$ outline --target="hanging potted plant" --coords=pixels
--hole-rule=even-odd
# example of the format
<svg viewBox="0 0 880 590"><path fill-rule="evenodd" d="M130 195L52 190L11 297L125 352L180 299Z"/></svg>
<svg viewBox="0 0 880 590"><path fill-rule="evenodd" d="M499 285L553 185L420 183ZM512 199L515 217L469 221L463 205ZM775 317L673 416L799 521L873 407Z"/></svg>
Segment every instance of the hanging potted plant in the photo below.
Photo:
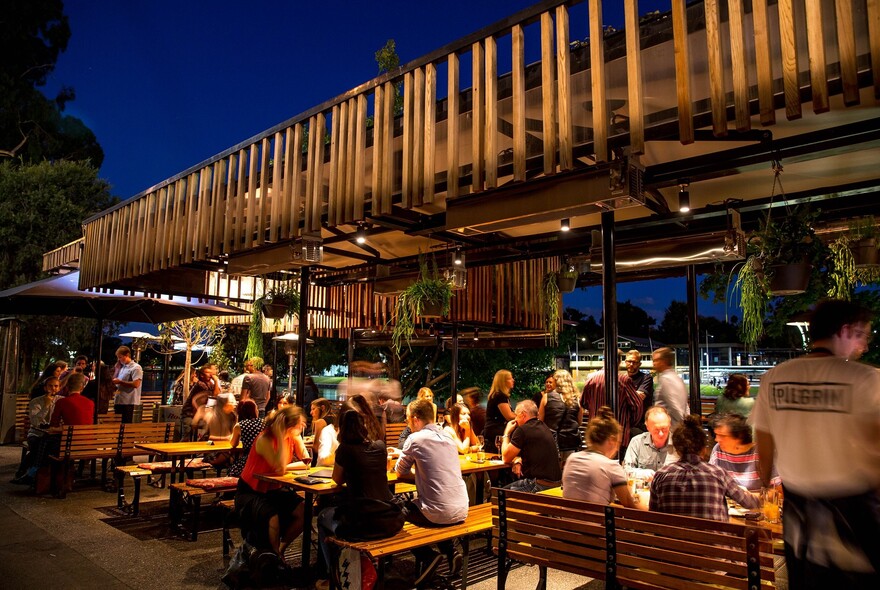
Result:
<svg viewBox="0 0 880 590"><path fill-rule="evenodd" d="M880 245L880 237L874 216L867 216L855 219L850 224L848 238L853 258L854 266L859 269L877 266L880 261L878 254L878 245Z"/></svg>
<svg viewBox="0 0 880 590"><path fill-rule="evenodd" d="M392 331L392 345L395 351L399 353L404 343L408 346L414 332L417 318L440 317L449 315L453 287L449 280L440 275L436 262L432 257L432 268L429 272L427 260L424 255L419 255L419 276L417 280L402 291L398 297L395 308L395 325Z"/></svg>
<svg viewBox="0 0 880 590"><path fill-rule="evenodd" d="M760 240L760 255L763 265L763 270L767 274L769 294L776 296L798 295L805 292L810 282L811 271L815 268L822 269L827 261L828 255L827 247L818 239L812 227L819 213L811 211L806 207L798 206L789 212L778 221L771 219L769 212L757 236Z"/></svg>
<svg viewBox="0 0 880 590"><path fill-rule="evenodd" d="M574 291L579 274L575 268L567 264L564 264L562 269L556 273L556 282L560 293L569 293Z"/></svg>
<svg viewBox="0 0 880 590"><path fill-rule="evenodd" d="M261 306L263 316L270 319L279 320L285 317L292 317L299 312L299 292L293 288L292 283L287 285L273 288L267 291L261 299Z"/></svg>

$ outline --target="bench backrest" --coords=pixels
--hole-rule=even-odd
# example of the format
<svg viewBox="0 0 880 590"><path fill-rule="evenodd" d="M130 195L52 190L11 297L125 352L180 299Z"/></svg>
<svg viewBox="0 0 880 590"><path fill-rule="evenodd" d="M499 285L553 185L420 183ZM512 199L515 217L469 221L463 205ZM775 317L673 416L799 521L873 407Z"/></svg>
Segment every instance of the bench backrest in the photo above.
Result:
<svg viewBox="0 0 880 590"><path fill-rule="evenodd" d="M705 587L746 589L772 586L774 579L774 563L769 544L761 529L736 524L608 506L538 494L499 490L493 507L494 531L499 552L499 568L503 562L502 557L603 579L614 588L617 584L632 588L694 588Z"/></svg>
<svg viewBox="0 0 880 590"><path fill-rule="evenodd" d="M387 423L385 426L385 442L388 447L397 447L400 435L406 426L405 422L401 423Z"/></svg>
<svg viewBox="0 0 880 590"><path fill-rule="evenodd" d="M28 392L21 392L16 394L15 413L15 442L24 440L27 436L27 432L30 427L30 419L28 410L30 397Z"/></svg>
<svg viewBox="0 0 880 590"><path fill-rule="evenodd" d="M115 456L117 452L120 438L121 425L113 424L98 424L94 425L79 425L63 426L61 454L64 458L73 459L80 457L106 456L111 458Z"/></svg>
<svg viewBox="0 0 880 590"><path fill-rule="evenodd" d="M135 444L156 443L164 443L170 441L173 424L168 422L156 423L149 422L147 423L137 423L123 424L120 436L120 444L119 449L121 453L129 453L135 451Z"/></svg>
<svg viewBox="0 0 880 590"><path fill-rule="evenodd" d="M555 497L498 489L493 500L493 537L497 540L499 553L499 568L503 567L502 554L511 559L597 578L604 579L607 559L605 520L609 517L606 513L610 507Z"/></svg>

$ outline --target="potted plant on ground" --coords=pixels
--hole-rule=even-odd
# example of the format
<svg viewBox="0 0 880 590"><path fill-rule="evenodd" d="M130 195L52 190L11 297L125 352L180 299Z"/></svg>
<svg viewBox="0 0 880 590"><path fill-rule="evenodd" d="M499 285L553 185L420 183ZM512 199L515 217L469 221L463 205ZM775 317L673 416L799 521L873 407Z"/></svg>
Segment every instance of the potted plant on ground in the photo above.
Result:
<svg viewBox="0 0 880 590"><path fill-rule="evenodd" d="M437 267L436 261L432 257L432 268L429 272L427 258L423 255L419 255L419 275L417 280L402 291L398 296L395 308L395 325L392 331L392 345L395 351L399 353L404 343L408 346L414 332L416 323L418 318L433 317L441 317L449 314L453 288L451 283L441 275Z"/></svg>

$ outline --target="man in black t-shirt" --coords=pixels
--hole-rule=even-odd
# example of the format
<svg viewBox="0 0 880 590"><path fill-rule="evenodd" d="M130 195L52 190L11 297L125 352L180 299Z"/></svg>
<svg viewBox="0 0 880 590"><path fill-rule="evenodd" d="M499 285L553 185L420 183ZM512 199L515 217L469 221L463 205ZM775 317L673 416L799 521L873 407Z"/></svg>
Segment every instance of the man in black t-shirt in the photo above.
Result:
<svg viewBox="0 0 880 590"><path fill-rule="evenodd" d="M536 405L530 399L518 403L515 410L515 419L509 422L505 429L501 451L504 461L513 465L513 473L521 478L506 486L506 488L533 493L561 485L562 476L559 461L559 454L552 431L537 418L538 411Z"/></svg>

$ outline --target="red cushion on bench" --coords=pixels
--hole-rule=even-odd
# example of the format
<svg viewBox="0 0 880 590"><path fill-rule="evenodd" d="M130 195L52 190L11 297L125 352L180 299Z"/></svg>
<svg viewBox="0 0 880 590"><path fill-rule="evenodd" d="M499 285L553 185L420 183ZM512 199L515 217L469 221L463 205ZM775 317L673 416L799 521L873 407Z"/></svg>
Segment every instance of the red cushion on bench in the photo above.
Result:
<svg viewBox="0 0 880 590"><path fill-rule="evenodd" d="M211 490L221 488L229 488L236 487L239 479L238 477L226 476L222 477L195 479L187 479L186 482L188 486L201 488L205 490Z"/></svg>
<svg viewBox="0 0 880 590"><path fill-rule="evenodd" d="M141 469L156 471L166 470L170 471L171 467L171 461L163 461L159 462L151 462L139 463L138 466Z"/></svg>

